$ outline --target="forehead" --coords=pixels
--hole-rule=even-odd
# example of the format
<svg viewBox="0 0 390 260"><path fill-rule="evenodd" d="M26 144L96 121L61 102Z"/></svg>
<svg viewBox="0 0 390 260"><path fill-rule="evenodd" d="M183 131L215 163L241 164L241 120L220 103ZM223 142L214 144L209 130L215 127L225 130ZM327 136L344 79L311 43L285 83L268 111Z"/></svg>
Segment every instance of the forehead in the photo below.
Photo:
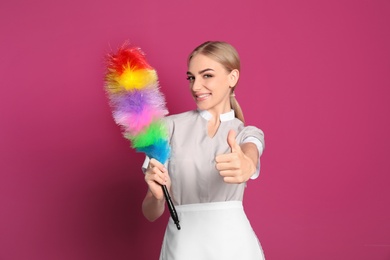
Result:
<svg viewBox="0 0 390 260"><path fill-rule="evenodd" d="M218 62L207 56L202 54L197 54L191 58L188 68L191 73L196 73L205 69L212 69L216 71L222 70L224 69L222 65Z"/></svg>

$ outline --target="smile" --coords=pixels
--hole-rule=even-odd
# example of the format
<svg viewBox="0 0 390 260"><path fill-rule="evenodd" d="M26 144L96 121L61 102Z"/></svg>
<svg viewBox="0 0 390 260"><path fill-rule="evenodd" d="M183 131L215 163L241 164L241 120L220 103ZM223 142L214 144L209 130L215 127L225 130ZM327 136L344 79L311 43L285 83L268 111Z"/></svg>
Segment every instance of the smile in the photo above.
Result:
<svg viewBox="0 0 390 260"><path fill-rule="evenodd" d="M202 94L200 95L196 95L197 102L198 101L202 101L206 99L210 96L212 95L210 94Z"/></svg>

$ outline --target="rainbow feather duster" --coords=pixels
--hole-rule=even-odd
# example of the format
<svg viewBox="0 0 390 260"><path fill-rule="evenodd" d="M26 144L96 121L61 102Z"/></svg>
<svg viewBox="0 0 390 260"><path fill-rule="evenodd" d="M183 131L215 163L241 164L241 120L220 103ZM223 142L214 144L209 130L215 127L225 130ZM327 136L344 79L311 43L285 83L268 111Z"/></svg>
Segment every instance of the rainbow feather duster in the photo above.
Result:
<svg viewBox="0 0 390 260"><path fill-rule="evenodd" d="M107 61L108 61L105 79L105 88L108 94L113 113L114 120L122 129L124 137L130 141L132 146L136 151L144 153L151 158L154 158L160 162L165 163L169 157L170 151L170 147L168 141L168 131L162 119L168 112L164 96L159 89L158 77L156 72L149 64L140 48L131 46L125 44L115 53L108 54Z"/></svg>
<svg viewBox="0 0 390 260"><path fill-rule="evenodd" d="M131 145L136 151L145 153L149 158L154 158L163 164L168 160L170 153L170 148L168 140L168 131L162 119L168 112L165 103L165 98L159 90L158 77L156 71L150 66L146 60L145 55L139 47L131 47L125 44L116 53L108 55L108 59L107 70L105 78L105 87L109 97L115 122L122 128L124 137L131 141ZM178 229L180 230L179 219L166 186L162 185L163 192L166 199L171 216Z"/></svg>

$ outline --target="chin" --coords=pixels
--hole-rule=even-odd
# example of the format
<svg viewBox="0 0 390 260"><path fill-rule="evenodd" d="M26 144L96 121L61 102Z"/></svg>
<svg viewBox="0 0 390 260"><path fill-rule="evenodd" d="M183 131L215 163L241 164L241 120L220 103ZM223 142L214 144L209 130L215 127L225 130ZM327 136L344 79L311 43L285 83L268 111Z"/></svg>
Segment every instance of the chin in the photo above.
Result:
<svg viewBox="0 0 390 260"><path fill-rule="evenodd" d="M200 110L208 110L209 108L210 107L201 104L197 104L197 108Z"/></svg>

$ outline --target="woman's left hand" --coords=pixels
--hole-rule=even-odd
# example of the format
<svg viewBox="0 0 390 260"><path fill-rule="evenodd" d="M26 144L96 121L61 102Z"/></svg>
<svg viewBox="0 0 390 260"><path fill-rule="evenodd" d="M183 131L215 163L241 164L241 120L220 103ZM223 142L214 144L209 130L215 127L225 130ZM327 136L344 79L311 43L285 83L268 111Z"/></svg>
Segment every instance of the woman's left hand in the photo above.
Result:
<svg viewBox="0 0 390 260"><path fill-rule="evenodd" d="M216 167L220 174L224 179L225 183L233 183L237 184L245 182L254 174L256 170L256 166L258 158L258 152L255 144L251 143L246 143L241 146L237 143L235 139L236 135L235 131L231 130L228 134L227 141L231 149L231 153L224 154L216 156L215 160L216 162Z"/></svg>

